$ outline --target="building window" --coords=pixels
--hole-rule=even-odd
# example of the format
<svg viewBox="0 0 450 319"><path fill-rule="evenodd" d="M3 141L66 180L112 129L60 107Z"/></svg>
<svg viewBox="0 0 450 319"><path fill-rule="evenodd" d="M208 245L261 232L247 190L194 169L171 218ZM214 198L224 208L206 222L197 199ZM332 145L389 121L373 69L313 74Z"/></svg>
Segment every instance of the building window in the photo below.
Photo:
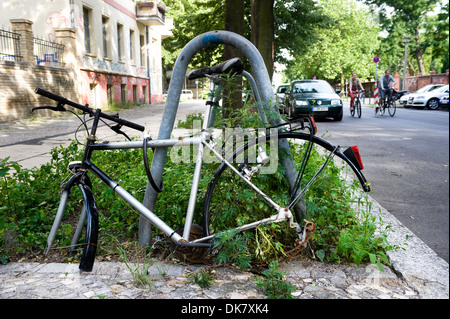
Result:
<svg viewBox="0 0 450 319"><path fill-rule="evenodd" d="M102 30L103 48L103 57L108 57L108 40L107 42L108 36L108 27L109 19L106 17L102 17Z"/></svg>
<svg viewBox="0 0 450 319"><path fill-rule="evenodd" d="M126 84L121 84L121 99L122 103L126 103L127 91Z"/></svg>
<svg viewBox="0 0 450 319"><path fill-rule="evenodd" d="M147 86L142 86L143 94L143 104L147 104L148 99L147 98Z"/></svg>
<svg viewBox="0 0 450 319"><path fill-rule="evenodd" d="M118 60L121 61L122 61L123 43L123 27L121 24L117 24L117 34L118 56Z"/></svg>
<svg viewBox="0 0 450 319"><path fill-rule="evenodd" d="M109 104L112 104L113 102L113 94L114 86L110 84L108 84L107 87L107 100Z"/></svg>
<svg viewBox="0 0 450 319"><path fill-rule="evenodd" d="M142 34L140 37L140 65L143 66L145 65L144 61L145 51L145 38Z"/></svg>
<svg viewBox="0 0 450 319"><path fill-rule="evenodd" d="M92 107L96 107L96 90L97 84L95 83L91 83L90 86L90 106Z"/></svg>
<svg viewBox="0 0 450 319"><path fill-rule="evenodd" d="M130 50L130 61L133 62L134 58L134 31L132 30L130 30L130 35L129 33L130 38L129 42Z"/></svg>
<svg viewBox="0 0 450 319"><path fill-rule="evenodd" d="M137 85L133 85L133 103L136 104L138 103L138 92Z"/></svg>
<svg viewBox="0 0 450 319"><path fill-rule="evenodd" d="M87 53L91 53L91 49L90 30L90 20L91 10L85 7L83 7L83 18L84 34L84 38L85 50Z"/></svg>

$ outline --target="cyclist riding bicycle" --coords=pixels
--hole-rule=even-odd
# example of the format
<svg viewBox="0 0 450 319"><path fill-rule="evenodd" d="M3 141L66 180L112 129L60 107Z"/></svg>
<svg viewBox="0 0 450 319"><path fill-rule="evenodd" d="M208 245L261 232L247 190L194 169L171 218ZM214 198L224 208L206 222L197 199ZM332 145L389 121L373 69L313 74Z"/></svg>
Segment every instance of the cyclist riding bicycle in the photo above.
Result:
<svg viewBox="0 0 450 319"><path fill-rule="evenodd" d="M358 77L357 79L357 73L355 72L352 73L352 77L349 81L349 85L348 89L350 98L351 98L350 103L350 109L354 108L353 107L354 99L355 97L354 92L358 91L359 87L361 90L362 91L364 91L361 81Z"/></svg>
<svg viewBox="0 0 450 319"><path fill-rule="evenodd" d="M390 75L390 71L388 68L385 72L385 75L380 78L380 83L379 83L381 99L380 102L380 106L375 108L375 114L377 113L378 109L382 107L382 104L385 99L386 93L391 94L392 89L393 91L393 86L397 84L397 83L394 78Z"/></svg>

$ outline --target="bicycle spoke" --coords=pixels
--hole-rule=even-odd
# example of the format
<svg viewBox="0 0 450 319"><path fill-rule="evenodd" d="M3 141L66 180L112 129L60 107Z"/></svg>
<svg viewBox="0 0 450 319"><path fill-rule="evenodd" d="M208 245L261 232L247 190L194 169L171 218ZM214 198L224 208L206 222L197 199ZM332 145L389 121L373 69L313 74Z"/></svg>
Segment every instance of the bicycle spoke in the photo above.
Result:
<svg viewBox="0 0 450 319"><path fill-rule="evenodd" d="M302 189L300 193L295 197L287 207L289 209L291 209L296 203L296 202L302 198L304 192L309 189L310 186L318 177L329 163L331 159L338 147L336 147L328 156L326 160L319 170L315 173L315 174L306 184Z"/></svg>

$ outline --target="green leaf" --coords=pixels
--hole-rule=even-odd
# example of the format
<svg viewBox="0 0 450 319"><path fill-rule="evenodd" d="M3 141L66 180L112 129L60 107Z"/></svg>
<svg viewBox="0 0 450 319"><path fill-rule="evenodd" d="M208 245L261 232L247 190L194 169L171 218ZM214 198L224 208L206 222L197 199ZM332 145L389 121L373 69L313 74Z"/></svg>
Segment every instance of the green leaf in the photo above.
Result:
<svg viewBox="0 0 450 319"><path fill-rule="evenodd" d="M315 254L323 263L325 256L325 252L323 250L319 250L315 252Z"/></svg>
<svg viewBox="0 0 450 319"><path fill-rule="evenodd" d="M377 261L376 255L372 253L369 253L370 262L373 264Z"/></svg>

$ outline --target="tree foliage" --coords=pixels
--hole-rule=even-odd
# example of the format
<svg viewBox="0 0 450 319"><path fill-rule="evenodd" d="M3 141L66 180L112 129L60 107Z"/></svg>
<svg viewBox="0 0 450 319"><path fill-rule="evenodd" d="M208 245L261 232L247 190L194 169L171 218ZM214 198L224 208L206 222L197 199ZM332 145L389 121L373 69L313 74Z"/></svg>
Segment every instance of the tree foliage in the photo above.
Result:
<svg viewBox="0 0 450 319"><path fill-rule="evenodd" d="M335 21L330 16L326 15L322 7L316 4L315 0L291 1L286 1L276 0L274 5L275 19L275 61L282 63L288 63L287 54L294 57L300 57L312 47L313 47L323 32L328 32L333 26Z"/></svg>
<svg viewBox="0 0 450 319"><path fill-rule="evenodd" d="M449 66L448 43L449 29L449 5L441 0L363 0L363 2L356 0L293 0L287 1L273 0L273 18L274 24L271 53L275 62L287 64L286 80L317 77L337 82L350 77L351 72L357 72L360 78L373 78L374 66L372 60L375 55L380 57L379 69L390 68L392 72L402 72L405 45L403 39L406 35L411 38L408 47L408 65L410 74L435 70L443 73ZM181 50L191 39L204 32L225 29L225 0L165 0L166 5L169 9L169 16L174 19L173 37L163 40L163 66L172 68ZM191 68L209 66L223 61L223 47L212 47L195 56L191 62ZM244 36L254 42L257 27L251 25L252 15L251 5L262 1L242 0L244 4ZM270 73L270 62L266 61ZM436 14L436 8L440 8L440 12Z"/></svg>
<svg viewBox="0 0 450 319"><path fill-rule="evenodd" d="M320 31L319 27L330 27L330 19L325 15L320 7L316 5L314 0L297 0L287 1L275 0L273 6L274 29L273 34L274 61L284 62L285 58L281 52L287 52L292 55L300 54L306 51L318 38ZM198 35L208 31L225 29L225 0L164 0L169 10L168 16L174 20L173 36L163 41L163 66L172 67L182 48L192 39ZM194 57L191 63L192 67L209 66L222 61L222 49L216 47ZM244 4L244 29L243 36L252 41L251 18L251 0L242 0ZM260 20L264 21L264 17Z"/></svg>
<svg viewBox="0 0 450 319"><path fill-rule="evenodd" d="M316 77L342 83L344 78L349 78L352 72L357 72L360 78L370 78L374 68L372 60L379 45L378 36L379 29L373 17L368 8L359 5L353 0L341 0L331 1L319 0L318 3L321 7L323 11L331 20L329 20L330 26L325 32L321 32L319 36L319 40L309 47L306 53L296 56L290 61L287 73L287 77L291 80L298 78L311 78Z"/></svg>
<svg viewBox="0 0 450 319"><path fill-rule="evenodd" d="M377 6L379 9L380 25L387 34L382 40L382 44L380 53L381 63L385 66L400 72L403 68L404 43L403 38L408 36L411 40L408 44L409 57L408 61L409 71L412 75L416 72L426 73L432 68L443 71L448 64L449 9L448 2L444 5L440 0L417 0L413 1L405 0L366 0L367 3ZM436 14L433 12L440 7L440 13Z"/></svg>
<svg viewBox="0 0 450 319"><path fill-rule="evenodd" d="M169 9L169 17L174 20L174 27L172 30L173 36L168 38L163 41L163 65L167 68L172 68L180 52L188 42L197 36L208 31L224 29L224 10L225 0L194 0L165 0L164 2ZM224 49L220 47L212 47L206 49L200 54L195 55L190 64L197 67L202 66L210 66L221 62L221 57Z"/></svg>

